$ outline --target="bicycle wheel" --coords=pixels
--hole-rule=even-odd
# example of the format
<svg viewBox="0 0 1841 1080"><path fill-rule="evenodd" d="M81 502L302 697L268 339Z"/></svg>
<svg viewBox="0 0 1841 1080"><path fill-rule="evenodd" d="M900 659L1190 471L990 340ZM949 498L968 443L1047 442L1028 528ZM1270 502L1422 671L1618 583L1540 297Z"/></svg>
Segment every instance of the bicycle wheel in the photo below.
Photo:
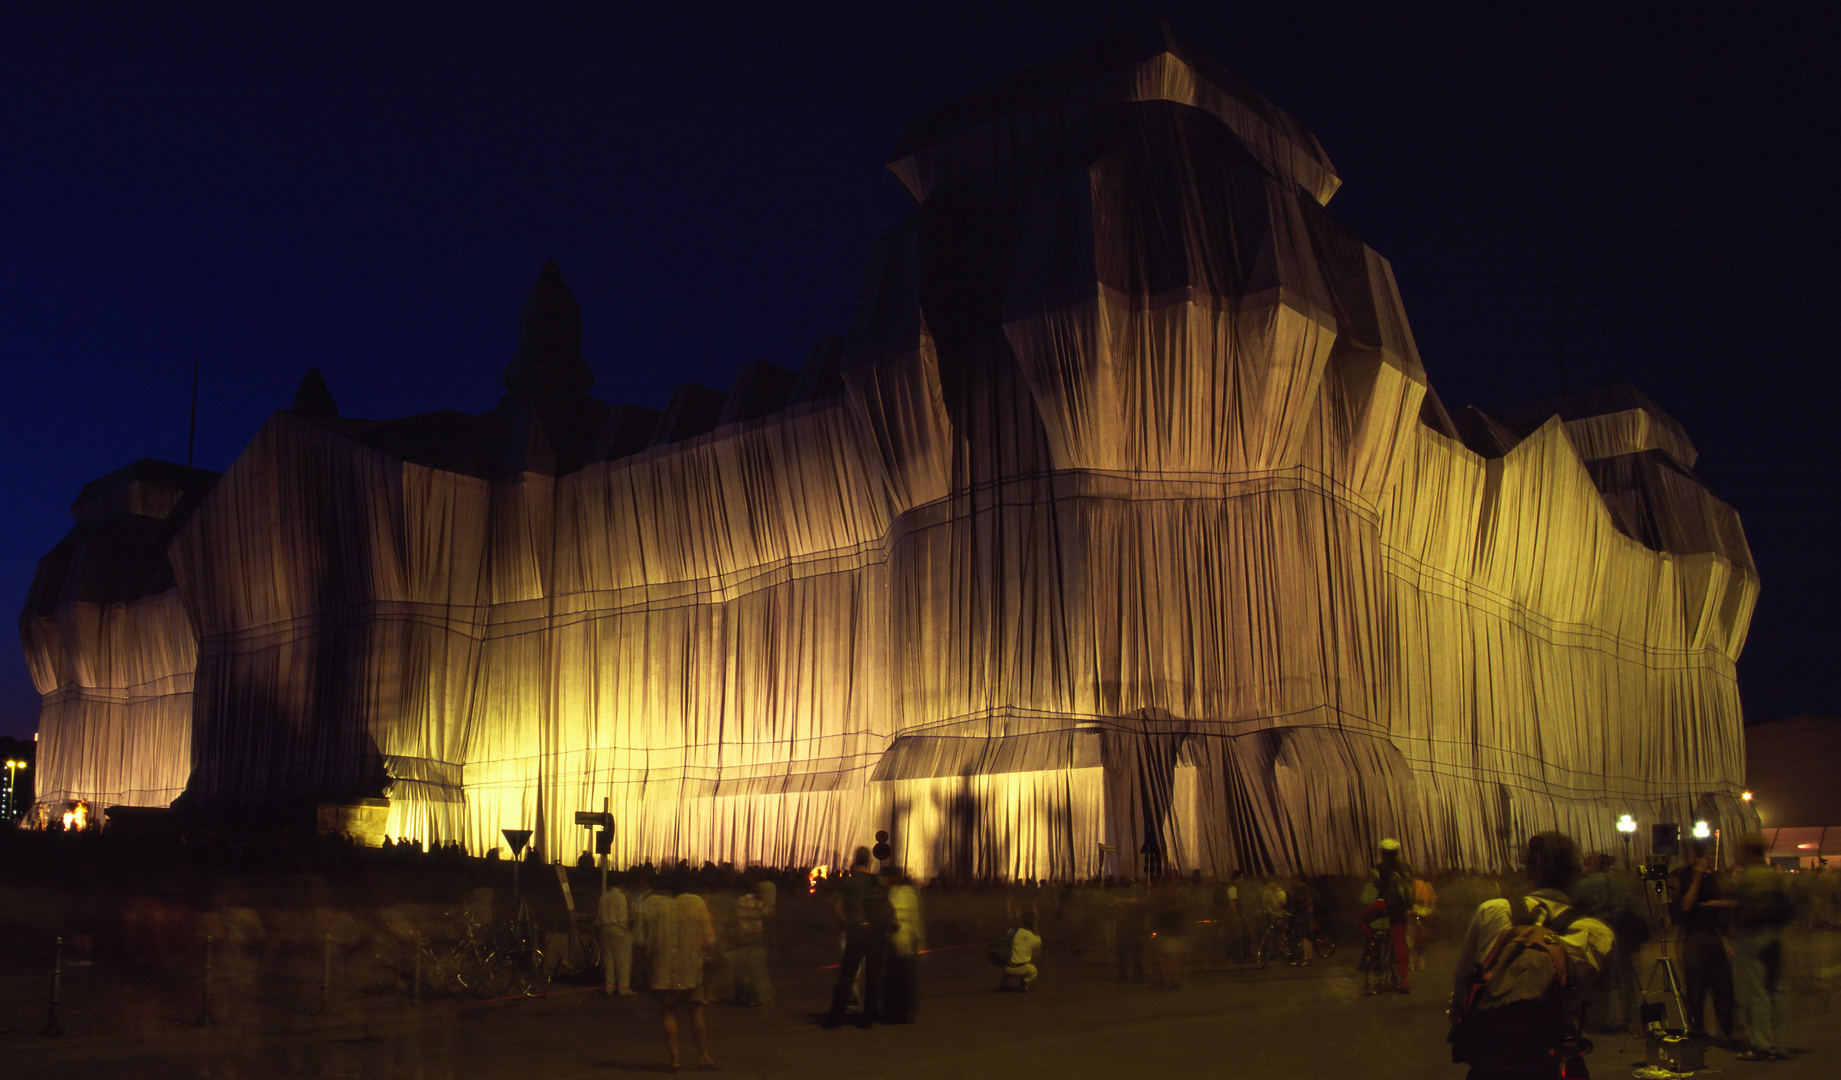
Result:
<svg viewBox="0 0 1841 1080"><path fill-rule="evenodd" d="M434 996L454 996L466 993L470 990L466 977L466 959L460 949L449 947L432 947L424 945L421 950L421 964L422 992Z"/></svg>
<svg viewBox="0 0 1841 1080"><path fill-rule="evenodd" d="M1262 933L1254 953L1254 961L1256 968L1263 969L1279 953L1280 947L1279 933L1274 929L1268 928Z"/></svg>
<svg viewBox="0 0 1841 1080"><path fill-rule="evenodd" d="M407 993L407 985L401 956L397 948L390 945L379 944L357 949L347 955L345 969L349 983L361 992L369 994Z"/></svg>
<svg viewBox="0 0 1841 1080"><path fill-rule="evenodd" d="M468 991L475 997L482 1000L503 997L509 992L512 980L511 964L503 952L487 947L479 947L472 953L467 971Z"/></svg>
<svg viewBox="0 0 1841 1080"><path fill-rule="evenodd" d="M1335 953L1337 946L1336 940L1326 931L1319 930L1314 942L1315 954L1322 959L1329 959Z"/></svg>
<svg viewBox="0 0 1841 1080"><path fill-rule="evenodd" d="M513 955L510 967L510 990L527 997L540 997L546 995L550 987L550 971L548 963L542 951L533 946L526 946Z"/></svg>

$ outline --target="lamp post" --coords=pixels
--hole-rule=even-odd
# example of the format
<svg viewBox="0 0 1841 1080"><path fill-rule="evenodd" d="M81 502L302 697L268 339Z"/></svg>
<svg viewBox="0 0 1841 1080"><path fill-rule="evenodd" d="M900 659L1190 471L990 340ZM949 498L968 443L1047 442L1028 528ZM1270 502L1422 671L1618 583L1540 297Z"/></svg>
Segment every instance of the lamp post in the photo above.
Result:
<svg viewBox="0 0 1841 1080"><path fill-rule="evenodd" d="M4 817L10 821L13 815L16 775L17 771L28 768L28 762L8 759L5 764L8 771Z"/></svg>
<svg viewBox="0 0 1841 1080"><path fill-rule="evenodd" d="M1622 837L1624 847L1626 872L1630 872L1632 868L1631 857L1631 841L1638 825L1632 815L1626 813L1620 816L1615 825Z"/></svg>

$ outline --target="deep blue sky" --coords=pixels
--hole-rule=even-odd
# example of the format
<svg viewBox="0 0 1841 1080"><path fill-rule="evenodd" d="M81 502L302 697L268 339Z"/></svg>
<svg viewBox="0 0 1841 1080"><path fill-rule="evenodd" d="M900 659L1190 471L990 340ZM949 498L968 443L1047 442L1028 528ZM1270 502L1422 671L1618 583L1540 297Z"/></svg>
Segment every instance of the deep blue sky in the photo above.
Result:
<svg viewBox="0 0 1841 1080"><path fill-rule="evenodd" d="M0 590L18 610L38 559L71 525L67 508L84 482L144 455L184 461L191 364L202 364L197 463L221 471L316 364L348 417L491 408L513 347L518 307L544 259L557 259L580 302L598 397L657 405L685 378L725 386L749 358L798 366L815 337L846 330L869 245L906 215L909 201L881 166L908 118L1102 35L1106 3L674 5L597 4L435 5L416 15L379 13L387 5L109 4L15 0L0 6L0 370L6 374ZM1826 4L1599 4L1515 12L1476 3L1402 16L1378 4L1118 2L1125 22L1160 14L1317 133L1346 183L1331 209L1393 262L1429 375L1448 405L1496 406L1556 392L1556 282L1573 386L1632 381L1687 425L1709 485L1741 511L1765 585L1740 673L1750 719L1841 710L1841 541L1833 379L1841 261L1834 187L1841 156L1841 36ZM37 705L17 649L0 650L0 734L30 732Z"/></svg>

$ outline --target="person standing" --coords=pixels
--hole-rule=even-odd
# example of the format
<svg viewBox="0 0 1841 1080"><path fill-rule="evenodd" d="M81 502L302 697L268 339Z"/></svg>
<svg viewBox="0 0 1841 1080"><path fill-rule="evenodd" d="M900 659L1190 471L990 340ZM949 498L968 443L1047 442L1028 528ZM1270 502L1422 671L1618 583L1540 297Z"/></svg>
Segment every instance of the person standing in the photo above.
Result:
<svg viewBox="0 0 1841 1080"><path fill-rule="evenodd" d="M1608 967L1588 1008L1588 1017L1603 1031L1628 1032L1637 1017L1638 983L1634 957L1648 939L1648 922L1641 912L1630 881L1616 873L1614 860L1608 854L1596 853L1587 860L1588 873L1571 890L1575 905L1582 911L1611 927L1615 940Z"/></svg>
<svg viewBox="0 0 1841 1080"><path fill-rule="evenodd" d="M1734 1029L1734 994L1732 973L1722 933L1727 913L1734 903L1724 896L1721 882L1712 861L1710 845L1698 842L1692 849L1692 862L1675 873L1674 917L1680 933L1686 1018L1690 1035L1703 1038L1707 1035L1704 1016L1707 997L1712 996L1714 1016L1723 1042L1730 1044Z"/></svg>
<svg viewBox="0 0 1841 1080"><path fill-rule="evenodd" d="M766 900L762 893L766 882L757 882L737 899L734 911L735 940L734 959L734 1001L739 1006L763 1006L772 1004L772 990L767 969L764 925L766 910Z"/></svg>
<svg viewBox="0 0 1841 1080"><path fill-rule="evenodd" d="M884 979L887 941L885 932L872 925L872 908L878 909L887 905L886 892L878 876L870 870L871 853L868 847L858 847L854 853L850 872L838 883L833 909L844 930L843 953L830 1007L822 1025L829 1030L840 1027L845 1021L852 989L859 970L864 972L862 1011L857 1026L868 1028L877 1022Z"/></svg>
<svg viewBox="0 0 1841 1080"><path fill-rule="evenodd" d="M1787 1060L1781 1028L1782 1016L1779 989L1783 966L1783 931L1795 915L1795 906L1784 874L1765 860L1766 847L1761 837L1753 835L1741 840L1739 868L1733 887L1732 965L1739 1005L1745 1017L1750 1045L1738 1058L1750 1061Z"/></svg>
<svg viewBox="0 0 1841 1080"><path fill-rule="evenodd" d="M616 876L601 896L597 908L596 921L600 940L605 996L631 996L632 938L630 930L628 899Z"/></svg>
<svg viewBox="0 0 1841 1080"><path fill-rule="evenodd" d="M883 1009L885 1021L889 1023L913 1023L916 1017L918 1005L918 957L927 947L920 895L911 878L896 867L884 870L889 900L896 917L896 929L890 938Z"/></svg>
<svg viewBox="0 0 1841 1080"><path fill-rule="evenodd" d="M679 1011L688 1011L699 1054L698 1068L712 1070L718 1067L710 1052L702 999L702 990L705 961L715 947L716 938L707 906L701 897L673 882L650 897L642 910L641 938L651 965L651 994L661 1007L661 1023L672 1071L679 1070Z"/></svg>

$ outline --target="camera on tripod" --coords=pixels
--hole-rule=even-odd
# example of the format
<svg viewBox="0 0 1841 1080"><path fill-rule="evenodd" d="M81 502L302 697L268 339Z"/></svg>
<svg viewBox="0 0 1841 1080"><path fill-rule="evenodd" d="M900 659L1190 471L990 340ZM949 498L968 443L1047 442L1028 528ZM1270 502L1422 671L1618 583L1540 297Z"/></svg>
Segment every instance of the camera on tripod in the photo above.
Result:
<svg viewBox="0 0 1841 1080"><path fill-rule="evenodd" d="M1641 871L1641 880L1660 886L1666 882L1669 871L1669 857L1664 854L1651 854L1645 859Z"/></svg>

